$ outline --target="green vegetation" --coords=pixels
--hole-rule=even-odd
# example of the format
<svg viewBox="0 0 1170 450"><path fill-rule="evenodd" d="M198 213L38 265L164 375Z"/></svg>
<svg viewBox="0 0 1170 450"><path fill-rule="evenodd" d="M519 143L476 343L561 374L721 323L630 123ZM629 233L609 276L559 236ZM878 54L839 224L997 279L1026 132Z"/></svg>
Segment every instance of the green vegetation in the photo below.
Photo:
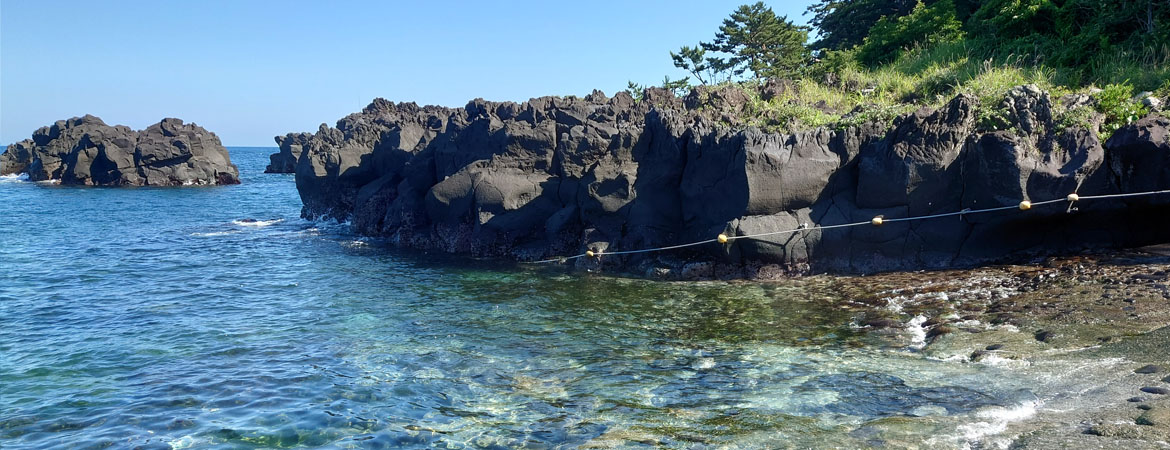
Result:
<svg viewBox="0 0 1170 450"><path fill-rule="evenodd" d="M743 5L725 19L713 42L700 44L704 50L719 52L730 55L726 58L713 58L715 69L728 71L738 76L750 71L753 77L790 77L809 63L810 50L804 45L808 38L808 29L794 25L785 17L778 16L761 2L750 5Z"/></svg>
<svg viewBox="0 0 1170 450"><path fill-rule="evenodd" d="M1105 120L1101 131L1108 135L1125 124L1143 116L1148 112L1144 106L1130 100L1130 96L1133 88L1127 84L1112 84L1105 87L1099 94L1097 104L1097 110L1105 115Z"/></svg>
<svg viewBox="0 0 1170 450"><path fill-rule="evenodd" d="M927 7L925 3L918 3L907 16L896 17L884 16L875 23L859 48L857 59L867 65L872 66L894 60L902 49L917 45L928 45L961 41L965 36L962 25L956 18L954 3L949 0L944 0Z"/></svg>
<svg viewBox="0 0 1170 450"><path fill-rule="evenodd" d="M808 39L808 28L796 26L784 16L778 16L761 1L751 5L741 6L724 20L712 42L700 42L696 47L682 46L678 53L669 52L675 66L689 72L701 84L727 82L736 77L747 76L752 79L771 77L795 77L811 63L811 51L805 44ZM689 76L669 86L665 82L662 88L690 88ZM642 86L630 81L629 88Z"/></svg>
<svg viewBox="0 0 1170 450"><path fill-rule="evenodd" d="M937 107L960 93L978 97L980 127L991 131L1007 125L997 110L1007 92L1015 86L1033 84L1049 92L1057 105L1055 112L1059 124L1068 126L1101 123L1100 131L1108 135L1122 125L1149 112L1134 94L1150 91L1160 99L1170 95L1170 2L1155 0L820 0L808 9L819 40L803 46L809 32L760 3L741 6L725 20L712 41L669 53L674 64L692 75L679 81L667 79L663 86L682 94L688 90L692 79L699 85L734 85L742 87L752 101L744 111L744 122L777 132L825 125L848 126L874 120L885 121L923 106ZM757 92L764 79L789 79L796 88L764 101ZM1067 94L1091 94L1089 105L1061 106L1057 100Z"/></svg>

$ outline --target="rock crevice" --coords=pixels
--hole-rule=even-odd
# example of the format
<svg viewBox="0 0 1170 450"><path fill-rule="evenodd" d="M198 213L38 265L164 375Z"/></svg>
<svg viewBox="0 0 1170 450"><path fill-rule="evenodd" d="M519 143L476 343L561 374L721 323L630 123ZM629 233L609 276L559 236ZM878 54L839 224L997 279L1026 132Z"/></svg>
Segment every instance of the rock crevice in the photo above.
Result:
<svg viewBox="0 0 1170 450"><path fill-rule="evenodd" d="M276 138L281 148L272 163L294 164L305 217L350 220L360 233L385 237L401 246L529 260L593 250L611 252L705 240L721 233L740 236L792 228L866 221L875 216L900 217L1016 205L1022 200L1043 201L1078 192L1085 196L1170 188L1170 121L1154 115L1124 127L1102 145L1094 130L1056 126L1048 94L1030 85L1009 91L1000 107L1008 126L998 131L979 130L976 98L961 95L937 110L923 109L895 120L892 126L870 123L838 130L821 128L784 135L733 126L745 99L737 87L707 88L683 101L668 92L650 88L639 102L623 91L610 98L597 91L583 98L542 97L519 103L474 100L461 109L378 101L314 134L298 133ZM580 259L573 264L590 269L602 264L658 276L686 273L684 263L707 262L717 276L759 273L761 265L801 271L869 272L982 264L1099 248L1127 247L1170 241L1170 197L1160 196L1043 206L1024 213L1011 211L864 227L809 231L709 245L671 253Z"/></svg>
<svg viewBox="0 0 1170 450"><path fill-rule="evenodd" d="M118 186L161 186L239 184L239 172L216 135L194 124L185 124L181 119L167 118L138 132L123 125L109 126L96 116L86 115L56 122L52 125L38 129L31 138L11 145L0 157L0 175L27 173L31 181L59 180L62 184Z"/></svg>

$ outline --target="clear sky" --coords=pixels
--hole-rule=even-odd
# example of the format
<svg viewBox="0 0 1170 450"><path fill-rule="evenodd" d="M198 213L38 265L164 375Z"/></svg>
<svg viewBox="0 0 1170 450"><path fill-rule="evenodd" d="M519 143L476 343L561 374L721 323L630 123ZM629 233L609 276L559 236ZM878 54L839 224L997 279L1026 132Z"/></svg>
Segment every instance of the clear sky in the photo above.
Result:
<svg viewBox="0 0 1170 450"><path fill-rule="evenodd" d="M667 51L711 39L722 20L747 0L591 1L379 1L359 2L231 0L168 1L0 0L0 145L27 139L37 127L87 113L102 117L107 123L142 128L165 117L176 117L205 126L230 146L273 146L272 136L297 131L313 131L367 105L374 97L458 107L475 98L520 101L542 95L585 95L596 87L611 95L629 82L658 83L665 74L677 79L685 74L673 67ZM775 11L802 25L808 22L804 12L810 1L767 1Z"/></svg>

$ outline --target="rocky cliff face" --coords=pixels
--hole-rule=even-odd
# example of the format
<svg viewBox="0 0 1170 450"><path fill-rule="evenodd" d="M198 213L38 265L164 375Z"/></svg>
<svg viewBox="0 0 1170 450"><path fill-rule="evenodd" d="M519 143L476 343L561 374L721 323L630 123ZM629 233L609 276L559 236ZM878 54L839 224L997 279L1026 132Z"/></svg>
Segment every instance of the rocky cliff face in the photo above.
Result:
<svg viewBox="0 0 1170 450"><path fill-rule="evenodd" d="M1049 95L1033 87L1018 87L997 106L1007 122L999 131L979 129L975 99L960 95L938 110L921 110L886 124L869 124L838 130L820 129L792 134L770 134L737 125L737 113L748 99L729 89L698 90L683 100L653 88L638 102L623 92L610 99L598 91L584 98L537 98L524 103L473 101L461 110L376 100L366 108L314 133L277 137L283 153L300 149L295 175L306 217L350 220L358 232L385 237L402 246L529 260L579 253L587 249L609 252L677 244L727 235L740 236L812 225L831 225L870 220L873 216L903 217L1019 204L1020 200L1043 201L1079 192L1082 196L1170 188L1170 154L1167 119L1152 116L1125 127L1103 146L1092 129L1057 127ZM1011 211L864 227L803 231L795 234L739 240L672 252L573 260L581 267L613 266L657 276L760 276L792 270L859 272L982 264L1039 255L1170 241L1170 197L1162 196L1047 205L1025 212Z"/></svg>
<svg viewBox="0 0 1170 450"><path fill-rule="evenodd" d="M314 136L310 133L289 133L285 136L277 136L274 138L279 148L279 152L270 155L270 164L265 168L265 173L295 173L298 159L303 151L303 146Z"/></svg>
<svg viewBox="0 0 1170 450"><path fill-rule="evenodd" d="M53 125L38 129L30 139L11 145L4 154L0 154L0 175L27 173L31 181L59 180L64 184L91 185L142 185L165 186L223 184L239 184L238 170L231 162L227 151L214 134L194 124L184 124L182 120L169 118L138 132L124 126L109 126L95 116L87 115L57 122Z"/></svg>

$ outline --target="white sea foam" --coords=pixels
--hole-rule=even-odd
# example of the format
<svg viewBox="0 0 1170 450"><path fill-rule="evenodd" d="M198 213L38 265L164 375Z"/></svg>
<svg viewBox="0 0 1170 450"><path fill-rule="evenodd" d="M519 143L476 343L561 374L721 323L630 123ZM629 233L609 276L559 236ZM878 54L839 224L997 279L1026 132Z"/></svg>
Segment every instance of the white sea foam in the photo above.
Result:
<svg viewBox="0 0 1170 450"><path fill-rule="evenodd" d="M200 442L196 439L189 435L173 440L169 441L168 444L172 449L176 450L190 448L194 446Z"/></svg>
<svg viewBox="0 0 1170 450"><path fill-rule="evenodd" d="M994 353L990 353L978 361L979 363L985 365L995 367L1025 367L1030 365L1030 362L1026 360L1012 359L1002 357Z"/></svg>
<svg viewBox="0 0 1170 450"><path fill-rule="evenodd" d="M716 366L716 362L714 358L706 357L702 357L693 362L691 366L692 370L704 370L713 368Z"/></svg>
<svg viewBox="0 0 1170 450"><path fill-rule="evenodd" d="M907 330L910 334L911 342L910 347L918 351L926 346L926 329L922 326L928 319L922 315L918 315L907 323Z"/></svg>
<svg viewBox="0 0 1170 450"><path fill-rule="evenodd" d="M369 243L364 239L360 239L356 240L344 241L340 244L348 248L368 247Z"/></svg>
<svg viewBox="0 0 1170 450"><path fill-rule="evenodd" d="M195 232L190 234L191 236L202 237L209 237L222 236L239 233L241 231L235 230L229 231L205 232Z"/></svg>
<svg viewBox="0 0 1170 450"><path fill-rule="evenodd" d="M232 224L240 226L255 227L266 227L283 221L284 219L256 220L254 219L242 219L238 220L233 220Z"/></svg>
<svg viewBox="0 0 1170 450"><path fill-rule="evenodd" d="M28 176L25 172L20 174L16 174L6 175L0 176L0 183L11 183L24 182L28 180Z"/></svg>
<svg viewBox="0 0 1170 450"><path fill-rule="evenodd" d="M952 354L947 356L933 357L928 357L925 359L936 361L958 363L962 363L968 361L969 356L965 354Z"/></svg>
<svg viewBox="0 0 1170 450"><path fill-rule="evenodd" d="M1023 421L1035 416L1039 405L1039 401L1028 401L1010 408L998 407L993 407L981 409L975 413L974 417L981 420L975 422L959 426L958 431L967 444L981 443L981 448L998 448L1005 449L1009 447L1012 439L988 439L988 438L1005 432L1010 423Z"/></svg>

